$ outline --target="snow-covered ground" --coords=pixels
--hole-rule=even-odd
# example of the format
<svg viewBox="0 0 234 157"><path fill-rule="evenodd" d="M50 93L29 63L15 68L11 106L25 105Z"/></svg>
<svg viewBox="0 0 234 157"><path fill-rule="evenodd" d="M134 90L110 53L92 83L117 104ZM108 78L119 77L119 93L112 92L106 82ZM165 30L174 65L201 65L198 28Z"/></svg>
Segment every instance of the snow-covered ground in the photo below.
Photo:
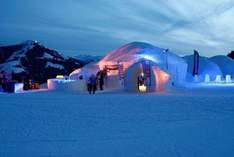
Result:
<svg viewBox="0 0 234 157"><path fill-rule="evenodd" d="M64 92L47 92L15 94L0 94L0 157L92 157L96 156L105 157L178 157L234 157L234 89L230 88L228 90L222 89L201 89L173 91L169 93L153 94L115 93L99 93L96 95L80 94Z"/></svg>

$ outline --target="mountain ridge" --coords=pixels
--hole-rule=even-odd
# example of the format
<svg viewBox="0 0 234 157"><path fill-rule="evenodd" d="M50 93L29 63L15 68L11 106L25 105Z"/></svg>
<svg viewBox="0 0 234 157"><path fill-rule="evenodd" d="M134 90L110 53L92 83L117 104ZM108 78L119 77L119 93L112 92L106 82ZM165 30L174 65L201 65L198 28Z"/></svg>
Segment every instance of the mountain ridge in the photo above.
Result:
<svg viewBox="0 0 234 157"><path fill-rule="evenodd" d="M37 41L27 40L27 41L14 45L0 46L0 71L3 71L11 75L11 79L16 81L21 82L26 79L31 79L37 82L42 83L46 83L47 79L56 77L56 75L68 75L74 70L83 66L93 60L88 61L80 60L76 57L71 57L61 54L57 51L46 47L41 43Z"/></svg>

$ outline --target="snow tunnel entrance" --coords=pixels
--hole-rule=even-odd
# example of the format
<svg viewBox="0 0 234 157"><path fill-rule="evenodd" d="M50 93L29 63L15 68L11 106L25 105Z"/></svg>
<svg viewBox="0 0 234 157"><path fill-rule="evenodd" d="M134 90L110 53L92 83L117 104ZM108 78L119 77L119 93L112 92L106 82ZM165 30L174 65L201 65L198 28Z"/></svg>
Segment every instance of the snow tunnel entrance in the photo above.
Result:
<svg viewBox="0 0 234 157"><path fill-rule="evenodd" d="M168 84L170 77L170 76L168 73L160 69L156 64L151 61L147 60L142 60L131 65L125 72L124 86L125 90L133 92L160 92L165 90L167 82Z"/></svg>
<svg viewBox="0 0 234 157"><path fill-rule="evenodd" d="M135 92L154 92L156 88L156 83L154 73L153 71L151 62L147 60L143 60L136 63L135 63L128 68L125 72L124 88L128 91Z"/></svg>

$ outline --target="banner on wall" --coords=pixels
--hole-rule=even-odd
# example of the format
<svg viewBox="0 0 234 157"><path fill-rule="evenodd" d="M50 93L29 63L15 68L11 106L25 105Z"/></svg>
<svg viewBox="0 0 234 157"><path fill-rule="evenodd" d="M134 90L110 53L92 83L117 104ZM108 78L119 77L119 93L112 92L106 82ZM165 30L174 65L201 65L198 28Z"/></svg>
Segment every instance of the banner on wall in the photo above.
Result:
<svg viewBox="0 0 234 157"><path fill-rule="evenodd" d="M199 52L195 50L194 49L194 53L193 64L193 76L198 75L199 71Z"/></svg>
<svg viewBox="0 0 234 157"><path fill-rule="evenodd" d="M145 85L147 86L151 86L151 74L150 61L146 60L142 62L142 66L145 79Z"/></svg>
<svg viewBox="0 0 234 157"><path fill-rule="evenodd" d="M118 70L119 78L120 80L124 79L124 69L123 64L118 64Z"/></svg>

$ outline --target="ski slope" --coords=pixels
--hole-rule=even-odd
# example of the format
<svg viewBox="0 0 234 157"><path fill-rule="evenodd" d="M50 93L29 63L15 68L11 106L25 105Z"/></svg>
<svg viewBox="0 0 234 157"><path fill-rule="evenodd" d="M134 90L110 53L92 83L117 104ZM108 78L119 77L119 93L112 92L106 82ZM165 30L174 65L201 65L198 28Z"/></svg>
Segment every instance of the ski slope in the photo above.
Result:
<svg viewBox="0 0 234 157"><path fill-rule="evenodd" d="M234 89L223 89L215 90L211 89L203 90L195 90L187 90L171 91L170 93L152 94L139 94L119 92L120 93L99 93L96 95L80 94L64 92L47 92L16 94L0 94L0 157L92 157L96 156L105 157L210 157L234 157L234 105L233 101Z"/></svg>

